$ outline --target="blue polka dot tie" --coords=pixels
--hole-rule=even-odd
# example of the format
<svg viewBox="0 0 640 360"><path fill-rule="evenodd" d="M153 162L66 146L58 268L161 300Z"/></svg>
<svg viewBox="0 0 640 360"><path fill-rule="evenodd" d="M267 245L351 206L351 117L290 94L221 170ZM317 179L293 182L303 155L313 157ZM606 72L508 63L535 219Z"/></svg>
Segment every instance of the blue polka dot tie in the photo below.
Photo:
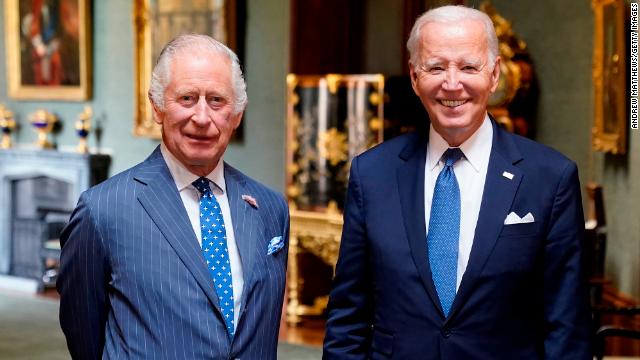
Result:
<svg viewBox="0 0 640 360"><path fill-rule="evenodd" d="M220 207L211 190L208 179L202 177L192 183L201 194L200 201L200 224L202 240L202 251L218 297L221 311L225 319L228 333L230 337L234 335L234 301L231 268L229 258L227 243L225 226Z"/></svg>
<svg viewBox="0 0 640 360"><path fill-rule="evenodd" d="M464 155L459 148L449 148L443 156L444 167L438 176L434 190L427 237L428 255L432 273L432 278L445 315L447 317L456 293L456 284L459 236L460 232L460 193L458 183L452 166Z"/></svg>

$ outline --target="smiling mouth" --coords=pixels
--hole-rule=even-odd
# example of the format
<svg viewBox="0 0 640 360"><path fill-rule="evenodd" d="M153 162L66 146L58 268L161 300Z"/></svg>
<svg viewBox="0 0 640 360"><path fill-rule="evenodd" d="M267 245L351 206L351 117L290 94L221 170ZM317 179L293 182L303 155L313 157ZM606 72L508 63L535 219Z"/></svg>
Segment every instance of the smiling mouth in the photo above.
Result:
<svg viewBox="0 0 640 360"><path fill-rule="evenodd" d="M462 105L468 101L466 100L446 100L442 99L444 100L439 100L439 103L447 107L456 107Z"/></svg>
<svg viewBox="0 0 640 360"><path fill-rule="evenodd" d="M187 135L187 137L193 140L200 141L207 141L211 139L210 137L199 135Z"/></svg>

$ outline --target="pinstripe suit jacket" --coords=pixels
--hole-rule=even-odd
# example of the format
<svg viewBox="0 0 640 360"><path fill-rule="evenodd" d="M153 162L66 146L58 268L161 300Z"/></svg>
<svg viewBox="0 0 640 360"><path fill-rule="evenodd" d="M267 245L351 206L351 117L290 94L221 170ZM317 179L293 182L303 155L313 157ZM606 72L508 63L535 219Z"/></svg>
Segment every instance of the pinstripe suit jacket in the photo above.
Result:
<svg viewBox="0 0 640 360"><path fill-rule="evenodd" d="M67 227L61 236L62 251L58 289L61 296L60 321L71 355L77 359L235 359L275 359L286 272L289 222L287 206L282 196L249 178L225 163L224 171L233 226L244 274L244 292L234 339L228 337L215 292L196 238L177 189L158 147L149 158L135 167L117 175L83 193ZM272 255L267 255L268 242L275 236L283 236L286 246ZM241 199L244 194L253 196L260 207L254 208Z"/></svg>

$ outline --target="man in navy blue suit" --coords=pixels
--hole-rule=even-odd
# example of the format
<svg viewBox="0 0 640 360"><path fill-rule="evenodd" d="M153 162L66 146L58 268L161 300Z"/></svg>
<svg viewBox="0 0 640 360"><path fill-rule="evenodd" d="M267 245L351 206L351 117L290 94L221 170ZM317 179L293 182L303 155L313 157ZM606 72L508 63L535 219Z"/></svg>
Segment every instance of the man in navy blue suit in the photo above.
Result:
<svg viewBox="0 0 640 360"><path fill-rule="evenodd" d="M72 358L79 359L276 359L277 339L284 293L289 223L287 204L282 196L246 176L223 161L223 155L233 131L239 126L247 100L245 84L237 57L228 47L205 35L182 35L171 41L163 50L154 69L149 94L155 121L162 126L162 142L145 161L83 193L61 239L62 251L58 290L61 296L60 320Z"/></svg>
<svg viewBox="0 0 640 360"><path fill-rule="evenodd" d="M501 129L486 111L488 100L499 84L500 66L498 42L491 20L480 11L458 6L447 6L428 11L416 21L407 44L410 54L409 66L413 89L427 110L431 123L429 133L404 135L384 143L355 158L352 162L339 258L329 304L323 359L590 359L589 311L581 271L581 244L584 222L576 164L556 151Z"/></svg>

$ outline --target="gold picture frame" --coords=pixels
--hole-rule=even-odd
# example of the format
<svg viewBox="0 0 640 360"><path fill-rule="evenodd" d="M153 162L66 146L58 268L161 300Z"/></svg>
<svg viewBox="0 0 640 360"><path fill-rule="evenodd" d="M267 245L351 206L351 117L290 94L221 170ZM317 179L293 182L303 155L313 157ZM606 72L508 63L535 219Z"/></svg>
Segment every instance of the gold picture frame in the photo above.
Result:
<svg viewBox="0 0 640 360"><path fill-rule="evenodd" d="M154 63L164 45L174 37L183 33L202 33L207 34L224 43L238 53L239 43L238 29L244 24L238 24L238 3L244 0L218 0L196 1L168 0L134 0L133 5L135 40L134 48L136 73L135 90L136 97L135 106L134 128L133 133L137 136L155 139L161 138L160 126L154 122L152 109L148 99L148 90Z"/></svg>
<svg viewBox="0 0 640 360"><path fill-rule="evenodd" d="M594 150L615 154L625 154L627 143L627 113L626 96L627 92L626 63L626 34L625 23L626 5L624 0L592 0L592 6L594 13L595 30L594 35L593 71L594 93L594 125L592 129L592 145Z"/></svg>
<svg viewBox="0 0 640 360"><path fill-rule="evenodd" d="M7 63L8 95L12 98L22 100L51 100L84 101L91 97L91 30L89 0L58 0L43 2L31 0L5 0L5 40Z"/></svg>

